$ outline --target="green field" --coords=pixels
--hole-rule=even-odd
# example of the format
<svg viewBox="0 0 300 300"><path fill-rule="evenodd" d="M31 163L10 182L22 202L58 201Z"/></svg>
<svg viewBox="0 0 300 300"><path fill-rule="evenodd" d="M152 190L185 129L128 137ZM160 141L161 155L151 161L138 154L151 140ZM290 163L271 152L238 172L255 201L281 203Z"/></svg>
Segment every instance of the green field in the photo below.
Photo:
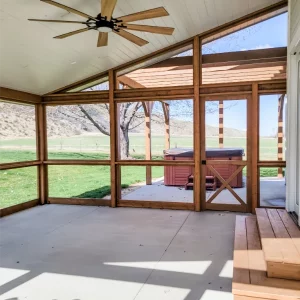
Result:
<svg viewBox="0 0 300 300"><path fill-rule="evenodd" d="M108 154L110 151L110 142L108 136L100 135L80 135L82 136L65 137L61 138L57 137L48 138L48 144L49 160L55 157L57 152L72 152L78 154L83 153L84 157L89 153L94 155L97 157L99 153L104 154ZM0 156L3 155L2 151L9 149L19 151L30 150L34 150L36 142L34 138L20 138L18 139L0 140ZM277 138L260 138L260 160L277 160ZM134 156L138 154L142 159L145 152L145 136L138 134L130 134L130 154ZM192 136L171 136L170 144L171 148L178 147L193 147L193 140ZM152 155L162 155L163 153L165 141L163 135L152 135ZM243 147L246 151L246 138L236 138L224 136L224 147ZM206 147L218 147L218 137L206 137ZM4 160L0 158L2 162Z"/></svg>
<svg viewBox="0 0 300 300"><path fill-rule="evenodd" d="M56 197L102 198L106 195L110 194L110 173L109 166L49 166L49 197ZM68 137L63 139L57 138L51 138L48 140L49 150L49 159L109 159L109 138L105 136L79 136L77 137ZM0 171L0 207L2 208L37 198L37 167L24 168ZM0 140L0 163L32 160L36 159L36 155L34 151L35 139L17 139L13 140ZM145 181L145 167L122 167L122 186L126 187L135 183ZM260 145L262 154L260 159L272 160L276 159L277 148L276 147L276 139L261 139ZM144 159L144 137L137 135L130 135L130 150L132 156L136 159ZM157 159L162 158L164 147L164 136L152 136L152 147L153 159ZM193 147L192 136L171 137L171 147ZM246 142L246 138L225 138L224 147L240 147L245 148ZM277 176L277 168L264 168L261 173L261 176ZM153 178L163 177L163 167L153 167L152 172ZM217 138L207 138L207 147L218 147L218 142Z"/></svg>

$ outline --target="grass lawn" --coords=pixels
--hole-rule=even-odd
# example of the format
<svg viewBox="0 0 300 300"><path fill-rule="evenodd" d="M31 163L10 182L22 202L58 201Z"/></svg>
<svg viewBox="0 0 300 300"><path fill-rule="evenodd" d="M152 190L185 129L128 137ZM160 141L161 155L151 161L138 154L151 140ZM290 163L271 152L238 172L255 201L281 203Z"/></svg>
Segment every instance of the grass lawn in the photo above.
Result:
<svg viewBox="0 0 300 300"><path fill-rule="evenodd" d="M110 173L109 166L49 166L49 197L56 197L102 198L110 193ZM49 159L109 159L109 141L108 137L90 136L82 137L69 137L62 139L49 138ZM0 171L0 207L2 208L31 200L37 198L37 167L29 167L25 168ZM17 139L15 140L2 140L0 143L0 163L32 160L36 159L36 153L27 149L33 148L35 144L35 139ZM122 186L126 187L137 182L145 182L145 167L133 166L129 167L122 167ZM277 154L276 139L261 139L260 146L261 154L261 159L275 159ZM130 145L131 153L137 159L144 159L143 151L144 147L144 139L140 136L134 135L130 137ZM152 150L154 155L153 159L161 159L164 146L164 136L154 136L152 139ZM172 137L171 142L171 147L192 147L192 137L182 137ZM242 138L230 138L225 141L224 147L244 147L246 150L246 139ZM262 168L260 173L262 177L277 177L277 168ZM163 177L163 167L152 167L153 178ZM218 142L217 138L207 138L207 147L218 147Z"/></svg>

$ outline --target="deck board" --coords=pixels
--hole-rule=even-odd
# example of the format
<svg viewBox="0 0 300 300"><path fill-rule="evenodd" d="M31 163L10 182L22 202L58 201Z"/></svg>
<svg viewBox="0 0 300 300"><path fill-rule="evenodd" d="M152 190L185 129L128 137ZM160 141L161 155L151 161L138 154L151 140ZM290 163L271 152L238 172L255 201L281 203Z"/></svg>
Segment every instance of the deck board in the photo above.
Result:
<svg viewBox="0 0 300 300"><path fill-rule="evenodd" d="M266 266L265 260L260 242L260 238L255 216L237 216L236 226L237 232L235 236L234 261L234 271L232 290L235 300L264 300L268 299L275 300L300 300L300 286L299 281L267 277ZM245 279L239 277L240 271L236 266L245 266L248 265L248 267L250 282L242 281ZM247 250L240 246L244 244L244 237L240 236L244 232L246 234ZM236 258L240 259L238 263L235 262ZM242 225L242 229L238 228ZM246 228L244 228L244 223ZM241 262L243 260L246 262Z"/></svg>

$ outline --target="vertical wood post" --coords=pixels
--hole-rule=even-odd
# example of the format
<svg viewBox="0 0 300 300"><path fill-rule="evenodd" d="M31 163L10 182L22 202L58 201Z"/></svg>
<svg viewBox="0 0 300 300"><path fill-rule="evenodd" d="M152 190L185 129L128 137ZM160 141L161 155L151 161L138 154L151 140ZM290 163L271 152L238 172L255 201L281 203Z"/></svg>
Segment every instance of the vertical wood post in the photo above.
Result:
<svg viewBox="0 0 300 300"><path fill-rule="evenodd" d="M46 107L42 104L38 104L35 106L36 124L36 143L37 159L41 161L41 163L38 167L38 193L41 205L45 204L48 200L48 167L43 162L48 159L47 138L47 132Z"/></svg>
<svg viewBox="0 0 300 300"><path fill-rule="evenodd" d="M224 141L224 106L223 101L219 101L219 148L223 148L224 144L223 145Z"/></svg>
<svg viewBox="0 0 300 300"><path fill-rule="evenodd" d="M150 102L146 102L145 105L145 140L146 160L150 160L152 159L151 150L151 116L152 106ZM152 170L151 166L146 166L146 183L147 185L151 185L152 183Z"/></svg>
<svg viewBox="0 0 300 300"><path fill-rule="evenodd" d="M165 103L163 103L163 107L165 116L165 150L171 149L170 148L170 111L169 104Z"/></svg>
<svg viewBox="0 0 300 300"><path fill-rule="evenodd" d="M117 138L116 123L117 125L116 115L117 117L116 110L116 104L114 100L115 77L114 71L113 70L109 70L109 99L110 121L110 144L111 178L111 207L116 207L117 203L117 190L121 188L119 180L117 180L117 171L116 167L117 151L116 142Z"/></svg>
<svg viewBox="0 0 300 300"><path fill-rule="evenodd" d="M283 115L284 97L285 96L284 94L280 96L278 100L278 126L277 145L278 149L277 150L277 157L278 161L282 161L283 159ZM283 177L283 170L282 168L278 168L278 177L281 178Z"/></svg>
<svg viewBox="0 0 300 300"><path fill-rule="evenodd" d="M247 109L251 111L251 114L248 113L247 127L247 131L251 130L251 137L250 141L248 140L249 147L247 147L247 159L250 160L248 164L248 169L251 168L251 194L248 193L247 196L249 195L248 200L248 204L247 202L249 212L255 213L255 208L259 207L259 183L258 185L259 179L258 165L259 155L259 105L258 84L253 82L252 87L252 98L247 100L250 104ZM249 190L250 184L247 187ZM249 179L249 177L246 178Z"/></svg>
<svg viewBox="0 0 300 300"><path fill-rule="evenodd" d="M201 183L201 170L200 147L200 141L201 137L200 136L201 132L200 127L200 118L203 116L200 116L200 96L201 72L201 45L199 37L195 37L193 43L193 74L194 96L194 106L193 104L194 110L194 159L195 163L194 172L194 203L196 212L201 210L200 199L201 191L200 187Z"/></svg>

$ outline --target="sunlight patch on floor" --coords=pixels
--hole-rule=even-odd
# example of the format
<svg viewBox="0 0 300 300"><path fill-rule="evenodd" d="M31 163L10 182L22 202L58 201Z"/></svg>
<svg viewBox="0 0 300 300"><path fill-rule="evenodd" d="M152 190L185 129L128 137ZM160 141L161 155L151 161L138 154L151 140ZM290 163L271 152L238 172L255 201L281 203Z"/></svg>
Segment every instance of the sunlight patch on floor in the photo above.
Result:
<svg viewBox="0 0 300 300"><path fill-rule="evenodd" d="M233 300L233 296L232 293L228 292L221 291L207 290L203 293L203 294L201 298L198 300Z"/></svg>
<svg viewBox="0 0 300 300"><path fill-rule="evenodd" d="M78 299L82 300L87 299L91 300L108 299L113 299L132 300L138 292L142 286L142 283L121 281L119 280L96 278L92 277L68 275L49 273L43 273L4 294L0 298L2 300L8 299L29 300L27 299L33 300L74 299Z"/></svg>
<svg viewBox="0 0 300 300"><path fill-rule="evenodd" d="M24 270L8 268L2 268L1 266L0 271L0 286L1 286L23 275L28 273L29 272L28 270Z"/></svg>
<svg viewBox="0 0 300 300"><path fill-rule="evenodd" d="M228 260L225 264L219 275L221 277L229 278L233 278L233 262L232 260Z"/></svg>
<svg viewBox="0 0 300 300"><path fill-rule="evenodd" d="M192 274L203 275L211 264L213 261L165 261L155 262L109 262L103 263L106 265L126 267L136 268L153 269L164 271L176 272Z"/></svg>

